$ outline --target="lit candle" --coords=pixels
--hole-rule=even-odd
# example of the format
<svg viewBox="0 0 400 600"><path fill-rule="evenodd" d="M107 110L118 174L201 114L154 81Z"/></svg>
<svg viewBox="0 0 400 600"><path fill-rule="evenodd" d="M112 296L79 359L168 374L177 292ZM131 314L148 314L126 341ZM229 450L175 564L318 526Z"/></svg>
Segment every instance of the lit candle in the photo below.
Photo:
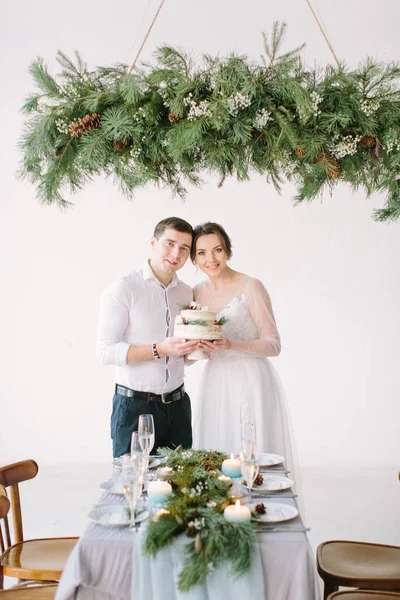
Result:
<svg viewBox="0 0 400 600"><path fill-rule="evenodd" d="M231 485L231 481L230 477L229 477L225 475L221 475L217 478L221 481L226 483L230 483Z"/></svg>
<svg viewBox="0 0 400 600"><path fill-rule="evenodd" d="M160 480L150 481L147 490L149 500L153 504L160 504L167 501L169 497L172 493L172 487L168 482Z"/></svg>
<svg viewBox="0 0 400 600"><path fill-rule="evenodd" d="M239 458L234 458L233 452L230 459L223 460L222 467L222 472L227 476L231 478L236 478L241 476L241 464Z"/></svg>
<svg viewBox="0 0 400 600"><path fill-rule="evenodd" d="M162 479L166 479L170 478L171 474L173 471L174 470L170 467L166 466L158 469L157 474L158 478Z"/></svg>
<svg viewBox="0 0 400 600"><path fill-rule="evenodd" d="M227 521L232 522L247 522L251 520L251 511L247 506L241 505L240 500L237 500L235 504L227 506L224 511L224 517Z"/></svg>

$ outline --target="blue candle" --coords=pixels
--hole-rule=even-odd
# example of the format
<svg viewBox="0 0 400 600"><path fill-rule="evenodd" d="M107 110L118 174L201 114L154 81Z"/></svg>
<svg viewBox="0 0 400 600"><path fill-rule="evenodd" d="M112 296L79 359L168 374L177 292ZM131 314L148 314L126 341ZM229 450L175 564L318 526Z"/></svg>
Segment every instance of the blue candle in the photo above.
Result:
<svg viewBox="0 0 400 600"><path fill-rule="evenodd" d="M241 476L241 464L239 458L234 458L233 452L230 459L223 460L222 466L222 470L223 474L231 478L236 478Z"/></svg>
<svg viewBox="0 0 400 600"><path fill-rule="evenodd" d="M161 504L167 501L172 493L172 488L170 484L166 481L156 480L149 483L147 492L149 500L152 504Z"/></svg>

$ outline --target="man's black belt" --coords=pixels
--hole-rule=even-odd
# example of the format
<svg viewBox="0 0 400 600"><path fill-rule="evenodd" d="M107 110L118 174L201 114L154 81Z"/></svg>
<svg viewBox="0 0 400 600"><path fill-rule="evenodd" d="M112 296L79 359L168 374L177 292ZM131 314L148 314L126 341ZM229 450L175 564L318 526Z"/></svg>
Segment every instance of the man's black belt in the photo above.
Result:
<svg viewBox="0 0 400 600"><path fill-rule="evenodd" d="M185 394L185 389L183 384L179 387L173 391L165 394L155 394L151 392L136 391L121 385L116 384L115 393L127 397L132 398L136 400L144 400L148 402L160 402L164 404L169 404L175 401L182 399Z"/></svg>

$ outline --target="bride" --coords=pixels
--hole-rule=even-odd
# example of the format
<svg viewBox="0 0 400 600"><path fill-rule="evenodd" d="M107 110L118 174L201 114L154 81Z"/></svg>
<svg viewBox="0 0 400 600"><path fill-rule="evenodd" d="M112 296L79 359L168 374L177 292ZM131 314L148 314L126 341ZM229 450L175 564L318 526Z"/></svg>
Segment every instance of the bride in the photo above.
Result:
<svg viewBox="0 0 400 600"><path fill-rule="evenodd" d="M200 341L198 347L208 353L209 357L203 372L194 413L194 447L220 450L230 453L239 453L241 449L241 408L244 402L254 417L258 453L268 452L285 456L289 468L293 469L292 451L289 433L289 421L283 388L278 376L269 359L280 354L281 346L269 295L260 281L232 269L227 263L233 254L231 240L222 226L210 221L195 228L192 249L192 261L209 278L194 287L195 301L217 313L217 318L226 317L227 321L223 326L224 339L213 341Z"/></svg>

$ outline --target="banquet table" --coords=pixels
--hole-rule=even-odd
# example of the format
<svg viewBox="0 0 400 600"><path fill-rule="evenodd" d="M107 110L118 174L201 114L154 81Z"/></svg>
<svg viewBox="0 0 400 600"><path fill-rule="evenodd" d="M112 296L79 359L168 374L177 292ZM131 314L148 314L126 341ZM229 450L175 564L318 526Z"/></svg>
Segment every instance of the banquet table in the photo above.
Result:
<svg viewBox="0 0 400 600"><path fill-rule="evenodd" d="M196 586L193 592L177 593L176 586L178 564L173 560L169 549L162 549L163 556L154 559L140 554L140 533L135 533L126 527L109 527L90 523L70 555L60 581L55 600L142 600L143 596L149 600L178 600L184 599L219 600L229 597L224 589L219 593L215 594L215 587ZM278 532L266 531L259 534L259 551L262 567L263 591L252 595L252 600L316 600L320 599L314 557L305 532L290 530L302 527L301 517L297 517L287 525L287 530ZM125 504L124 497L115 494L103 493L98 503L105 504ZM132 564L136 565L136 573L146 574L145 588L132 578ZM230 585L240 587L240 578L234 581L226 569L226 575L231 581ZM295 504L295 499L285 498L284 502ZM159 573L168 574L161 582ZM208 579L213 579L213 572ZM160 572L160 559L162 568Z"/></svg>

